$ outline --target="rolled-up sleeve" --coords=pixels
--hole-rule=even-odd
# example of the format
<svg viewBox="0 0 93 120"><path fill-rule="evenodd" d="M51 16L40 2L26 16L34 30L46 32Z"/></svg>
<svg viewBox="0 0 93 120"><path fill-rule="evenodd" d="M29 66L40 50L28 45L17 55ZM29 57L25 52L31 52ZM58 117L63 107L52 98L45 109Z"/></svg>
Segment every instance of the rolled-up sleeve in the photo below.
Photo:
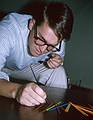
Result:
<svg viewBox="0 0 93 120"><path fill-rule="evenodd" d="M9 80L9 76L5 73L1 71L0 72L0 79L3 80L1 79L6 80L10 81Z"/></svg>

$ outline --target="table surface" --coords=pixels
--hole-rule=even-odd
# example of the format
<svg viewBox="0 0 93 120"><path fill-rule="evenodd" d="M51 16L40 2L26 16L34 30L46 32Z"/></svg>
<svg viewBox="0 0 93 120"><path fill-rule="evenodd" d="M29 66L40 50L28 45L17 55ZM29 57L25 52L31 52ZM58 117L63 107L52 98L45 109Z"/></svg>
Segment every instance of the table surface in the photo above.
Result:
<svg viewBox="0 0 93 120"><path fill-rule="evenodd" d="M93 115L88 115L90 116L86 117L79 112L75 109L72 106L70 109L68 113L64 112L61 108L61 111L55 110L56 111L46 112L42 112L44 109L48 107L48 105L52 103L52 104L57 102L61 100L68 102L70 101L74 103L83 105L88 106L88 104L89 104L93 105L93 90L89 90L80 88L78 87L70 89L66 89L56 88L43 87L43 88L47 93L48 97L47 99L47 103L39 107L29 107L23 106L18 103L14 100L3 97L0 97L0 120L75 120L93 120Z"/></svg>

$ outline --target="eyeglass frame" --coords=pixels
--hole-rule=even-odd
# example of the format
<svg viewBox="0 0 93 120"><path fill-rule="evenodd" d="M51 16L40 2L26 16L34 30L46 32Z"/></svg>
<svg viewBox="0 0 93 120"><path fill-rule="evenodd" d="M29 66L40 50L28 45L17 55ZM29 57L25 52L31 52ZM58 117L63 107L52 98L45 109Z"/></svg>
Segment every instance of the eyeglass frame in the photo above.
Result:
<svg viewBox="0 0 93 120"><path fill-rule="evenodd" d="M59 40L60 41L58 44L59 44L59 48L55 47L54 45L49 44L46 42L45 38L43 37L40 32L38 33L41 37L41 38L37 36L37 25L34 26L34 37L36 40L39 40L42 41L44 44L43 45L38 44L35 40L35 44L39 46L44 46L44 45L47 45L47 48L46 48L49 51L52 51L48 49L49 47L52 47L53 49L56 49L53 52L57 52L57 51L59 52L61 50L61 43L62 43L62 40ZM42 38L42 39L41 39Z"/></svg>

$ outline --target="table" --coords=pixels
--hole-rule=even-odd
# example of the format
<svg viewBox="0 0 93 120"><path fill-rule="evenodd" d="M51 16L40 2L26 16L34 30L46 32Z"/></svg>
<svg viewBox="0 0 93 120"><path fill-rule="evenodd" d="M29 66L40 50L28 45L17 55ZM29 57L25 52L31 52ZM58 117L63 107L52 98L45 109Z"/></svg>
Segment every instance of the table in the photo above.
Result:
<svg viewBox="0 0 93 120"><path fill-rule="evenodd" d="M60 112L56 111L46 112L41 112L37 109L36 111L36 108L23 106L16 102L15 100L3 97L0 96L0 120L93 120L93 116L91 115L88 117L83 116L82 114L72 107L70 109L68 113L64 112L65 111ZM84 89L82 88L76 87L69 89L54 88L44 87L40 86L47 92L48 97L48 101L52 102L53 103L60 101L60 100L71 101L78 104L88 105L89 104L93 105L93 90Z"/></svg>

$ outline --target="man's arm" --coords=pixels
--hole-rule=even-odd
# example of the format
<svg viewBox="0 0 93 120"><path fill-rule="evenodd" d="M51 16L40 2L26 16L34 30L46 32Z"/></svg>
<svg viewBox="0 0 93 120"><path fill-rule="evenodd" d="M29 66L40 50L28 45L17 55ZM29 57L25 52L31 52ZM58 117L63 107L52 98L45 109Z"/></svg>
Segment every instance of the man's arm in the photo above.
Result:
<svg viewBox="0 0 93 120"><path fill-rule="evenodd" d="M46 98L46 94L39 86L34 83L29 83L25 85L20 84L11 82L4 80L0 80L0 95L3 96L10 98L14 98L15 99L21 104L28 106L33 106L41 104L39 103L44 103Z"/></svg>
<svg viewBox="0 0 93 120"><path fill-rule="evenodd" d="M22 85L20 84L10 82L6 80L0 80L0 95L3 96L10 98L15 98L16 94L18 90Z"/></svg>

